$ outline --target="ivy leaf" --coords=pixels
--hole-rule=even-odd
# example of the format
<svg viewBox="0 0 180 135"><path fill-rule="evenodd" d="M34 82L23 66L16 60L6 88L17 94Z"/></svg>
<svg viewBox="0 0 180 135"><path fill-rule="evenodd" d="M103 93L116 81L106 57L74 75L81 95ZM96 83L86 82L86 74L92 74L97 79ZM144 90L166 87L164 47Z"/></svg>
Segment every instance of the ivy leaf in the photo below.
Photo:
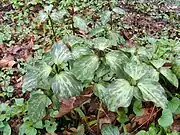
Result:
<svg viewBox="0 0 180 135"><path fill-rule="evenodd" d="M143 97L144 100L147 101L151 101L153 102L159 107L165 108L167 103L167 98L165 96L165 92L163 87L157 82L152 80L153 81L147 80L143 80L145 81L141 81L138 83L138 87L142 93Z"/></svg>
<svg viewBox="0 0 180 135"><path fill-rule="evenodd" d="M46 109L45 109L51 102L49 98L45 95L40 93L35 93L37 94L33 94L29 100L28 103L28 115L30 119L34 122L41 120L46 114Z"/></svg>
<svg viewBox="0 0 180 135"><path fill-rule="evenodd" d="M81 29L79 30L83 30L87 32L88 31L87 28L87 22L79 16L77 15L73 17L74 25L75 27Z"/></svg>
<svg viewBox="0 0 180 135"><path fill-rule="evenodd" d="M115 112L120 107L128 107L130 104L133 97L133 86L130 85L129 82L123 79L117 79L117 80L113 82L108 86L106 90L104 90L105 94L105 99L104 97L105 103L110 111Z"/></svg>
<svg viewBox="0 0 180 135"><path fill-rule="evenodd" d="M122 9L118 7L114 7L116 8L113 8L113 11L118 14L123 14L121 15L125 14L125 11Z"/></svg>
<svg viewBox="0 0 180 135"><path fill-rule="evenodd" d="M180 108L180 99L176 97L175 97L170 101L168 102L167 107L170 111L171 110L172 113L175 113L178 108L179 106Z"/></svg>
<svg viewBox="0 0 180 135"><path fill-rule="evenodd" d="M138 116L142 116L144 112L142 108L142 102L138 100L137 99L134 103L133 108L133 110L137 117Z"/></svg>
<svg viewBox="0 0 180 135"><path fill-rule="evenodd" d="M104 50L109 47L111 46L111 45L108 39L107 39L103 37L98 37L94 39L93 38L94 44L94 48L96 48L103 51Z"/></svg>
<svg viewBox="0 0 180 135"><path fill-rule="evenodd" d="M103 32L104 30L104 28L102 27L98 27L93 29L89 32L88 36L91 37Z"/></svg>
<svg viewBox="0 0 180 135"><path fill-rule="evenodd" d="M159 125L160 125L165 128L166 127L170 126L173 122L173 116L170 110L168 109L163 109L162 114L162 115L158 120Z"/></svg>
<svg viewBox="0 0 180 135"><path fill-rule="evenodd" d="M104 26L110 19L111 13L112 12L108 10L106 10L108 11L104 11L101 15L101 21Z"/></svg>
<svg viewBox="0 0 180 135"><path fill-rule="evenodd" d="M93 79L95 71L98 69L99 65L99 58L95 55L88 55L86 56L80 57L80 58L76 60L73 64L73 68L72 71L78 80L85 81L85 80L89 81Z"/></svg>
<svg viewBox="0 0 180 135"><path fill-rule="evenodd" d="M178 81L178 80L176 76L170 69L165 67L161 67L160 69L160 73L165 77L166 77L167 80L176 87L178 88L178 84L179 86Z"/></svg>
<svg viewBox="0 0 180 135"><path fill-rule="evenodd" d="M71 52L69 50L66 45L61 42L57 42L59 43L55 43L53 46L52 50L52 54L53 60L55 64L63 64L61 63L66 62L72 58Z"/></svg>
<svg viewBox="0 0 180 135"><path fill-rule="evenodd" d="M122 67L122 64L127 62L128 60L129 62L129 59L123 52L119 51L114 51L107 53L105 57L106 59L107 64L109 65L112 71L117 72L119 69L120 68Z"/></svg>
<svg viewBox="0 0 180 135"><path fill-rule="evenodd" d="M146 74L146 71L143 65L142 64L138 64L134 62L130 62L132 63L126 63L124 67L124 71L135 80L139 80L140 78Z"/></svg>
<svg viewBox="0 0 180 135"><path fill-rule="evenodd" d="M101 130L102 135L120 135L119 130L117 126L114 126L110 124L107 124L103 126Z"/></svg>
<svg viewBox="0 0 180 135"><path fill-rule="evenodd" d="M83 88L80 82L77 81L75 77L74 77L72 73L68 72L60 72L62 73L58 74L54 77L54 82L53 80L52 87L51 85L53 91L59 99L59 100L66 99L70 98L71 97L80 95L80 92L84 91L83 90Z"/></svg>

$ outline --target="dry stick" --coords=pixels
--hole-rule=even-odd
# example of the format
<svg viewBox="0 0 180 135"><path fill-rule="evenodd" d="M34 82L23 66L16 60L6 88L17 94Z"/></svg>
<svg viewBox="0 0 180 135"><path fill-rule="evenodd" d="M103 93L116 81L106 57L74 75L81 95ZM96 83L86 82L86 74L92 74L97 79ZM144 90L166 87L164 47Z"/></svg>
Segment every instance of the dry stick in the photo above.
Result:
<svg viewBox="0 0 180 135"><path fill-rule="evenodd" d="M161 110L161 108L159 109L152 115L150 115L149 119L142 124L131 133L133 134L134 133L145 124L154 116L157 115L155 114ZM152 111L151 114L153 111L152 109Z"/></svg>
<svg viewBox="0 0 180 135"><path fill-rule="evenodd" d="M97 121L97 135L99 135L100 131L99 127L100 129L100 120L99 122L100 118L100 112L102 109L102 102L100 100L99 108L98 108Z"/></svg>

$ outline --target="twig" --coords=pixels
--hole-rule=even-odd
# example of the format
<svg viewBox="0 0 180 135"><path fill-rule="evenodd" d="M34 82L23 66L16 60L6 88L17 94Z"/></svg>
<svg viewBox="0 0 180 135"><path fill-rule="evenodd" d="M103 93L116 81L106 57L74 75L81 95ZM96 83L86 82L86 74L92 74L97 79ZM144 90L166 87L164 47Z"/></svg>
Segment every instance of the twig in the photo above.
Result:
<svg viewBox="0 0 180 135"><path fill-rule="evenodd" d="M155 114L161 110L161 108L159 109L152 115L151 114L148 120L147 120L133 131L132 134L134 133L145 124L154 116L157 115ZM153 109L151 113L154 111Z"/></svg>
<svg viewBox="0 0 180 135"><path fill-rule="evenodd" d="M54 28L52 19L51 18L49 14L48 16L50 23L53 34L54 41L57 42L56 40L56 36Z"/></svg>

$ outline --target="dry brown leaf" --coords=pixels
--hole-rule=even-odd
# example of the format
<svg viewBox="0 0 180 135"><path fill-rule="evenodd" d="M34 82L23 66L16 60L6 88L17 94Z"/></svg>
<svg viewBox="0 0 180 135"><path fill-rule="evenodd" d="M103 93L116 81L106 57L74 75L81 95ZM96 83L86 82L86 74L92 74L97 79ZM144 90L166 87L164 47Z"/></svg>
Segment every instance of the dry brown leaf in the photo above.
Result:
<svg viewBox="0 0 180 135"><path fill-rule="evenodd" d="M13 57L11 56L7 56L9 57L6 57L0 60L0 67L11 67L17 62L15 62Z"/></svg>

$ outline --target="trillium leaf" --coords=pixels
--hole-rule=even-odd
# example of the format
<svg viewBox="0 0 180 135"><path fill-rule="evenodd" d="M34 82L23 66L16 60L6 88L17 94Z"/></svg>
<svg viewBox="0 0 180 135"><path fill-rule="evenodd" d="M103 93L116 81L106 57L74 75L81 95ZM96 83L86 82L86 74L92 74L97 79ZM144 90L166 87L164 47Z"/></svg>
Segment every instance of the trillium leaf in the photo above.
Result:
<svg viewBox="0 0 180 135"><path fill-rule="evenodd" d="M165 77L166 77L167 80L176 87L178 88L178 84L179 86L178 81L178 80L176 76L170 69L165 67L161 67L160 69L160 73Z"/></svg>
<svg viewBox="0 0 180 135"><path fill-rule="evenodd" d="M152 60L151 62L157 69L163 66L166 62L166 61L162 59L157 59L159 60Z"/></svg>
<svg viewBox="0 0 180 135"><path fill-rule="evenodd" d="M132 63L126 63L124 67L124 71L135 80L139 80L140 78L146 74L146 71L143 65L142 64L138 64L134 62L130 62Z"/></svg>
<svg viewBox="0 0 180 135"><path fill-rule="evenodd" d="M94 87L94 93L98 98L99 96L99 99L103 101L105 96L106 90L105 86L101 84L95 84Z"/></svg>
<svg viewBox="0 0 180 135"><path fill-rule="evenodd" d="M178 79L180 79L180 59L179 59L175 60L175 62L173 64L172 69L173 73L177 76Z"/></svg>
<svg viewBox="0 0 180 135"><path fill-rule="evenodd" d="M107 72L110 72L110 67L102 63L101 63L99 67L96 71L96 75L98 79L99 78L109 73Z"/></svg>
<svg viewBox="0 0 180 135"><path fill-rule="evenodd" d="M91 81L93 78L96 70L98 69L99 65L99 58L95 55L86 55L88 56L83 56L78 59L73 63L73 67L72 71L74 75L75 75L78 80L84 81L88 80L86 81Z"/></svg>
<svg viewBox="0 0 180 135"><path fill-rule="evenodd" d="M160 72L156 71L157 70L152 67L153 66L148 65L144 65L144 70L146 70L146 74L139 80L153 80L158 82L159 80L159 73Z"/></svg>
<svg viewBox="0 0 180 135"><path fill-rule="evenodd" d="M107 11L109 10L105 11L101 14L101 21L104 26L110 19L111 13L111 11Z"/></svg>
<svg viewBox="0 0 180 135"><path fill-rule="evenodd" d="M125 11L122 9L118 7L114 7L116 8L113 8L113 11L118 14L123 14L121 15L125 14Z"/></svg>
<svg viewBox="0 0 180 135"><path fill-rule="evenodd" d="M72 58L71 52L69 50L65 44L58 42L59 43L55 43L53 46L52 50L52 54L53 60L55 64L63 64L61 63L66 62Z"/></svg>
<svg viewBox="0 0 180 135"><path fill-rule="evenodd" d="M72 73L68 72L61 72L61 73L56 75L54 78L54 80L51 87L53 91L59 99L59 100L66 99L70 98L71 97L80 95L80 92L84 91L83 90L83 88L80 82L76 80L76 79Z"/></svg>
<svg viewBox="0 0 180 135"><path fill-rule="evenodd" d="M117 126L114 126L110 124L107 124L103 126L101 130L102 135L120 135L119 130Z"/></svg>
<svg viewBox="0 0 180 135"><path fill-rule="evenodd" d="M100 50L105 50L107 48L111 46L111 45L108 39L107 39L103 37L98 37L93 40L94 42L94 48L96 48Z"/></svg>
<svg viewBox="0 0 180 135"><path fill-rule="evenodd" d="M43 94L37 93L33 95L32 95L28 102L28 115L31 120L35 122L41 120L46 114L46 109L45 109L49 104L50 103L51 103L50 99L45 95Z"/></svg>
<svg viewBox="0 0 180 135"><path fill-rule="evenodd" d="M48 17L48 14L46 12L42 11L40 11L39 14L39 18L41 22L45 22Z"/></svg>
<svg viewBox="0 0 180 135"><path fill-rule="evenodd" d="M79 16L77 15L73 17L74 25L75 27L80 29L81 30L87 31L87 22Z"/></svg>
<svg viewBox="0 0 180 135"><path fill-rule="evenodd" d="M159 125L163 126L161 127L166 127L170 126L173 122L173 116L170 110L168 109L163 109L162 114L162 115L159 119L158 121Z"/></svg>
<svg viewBox="0 0 180 135"><path fill-rule="evenodd" d="M117 33L113 31L109 31L108 34L108 39L110 40L110 44L114 46L118 46L116 45L121 44L125 45L126 43L125 39L120 35Z"/></svg>
<svg viewBox="0 0 180 135"><path fill-rule="evenodd" d="M90 37L91 37L103 32L104 30L104 28L103 27L100 27L92 29L88 35Z"/></svg>
<svg viewBox="0 0 180 135"><path fill-rule="evenodd" d="M122 68L122 64L123 64L129 61L129 59L123 52L119 51L113 51L108 53L107 53L105 57L106 59L107 64L109 65L112 71L116 72L120 69L118 68Z"/></svg>
<svg viewBox="0 0 180 135"><path fill-rule="evenodd" d="M133 86L130 85L129 82L123 79L117 79L117 80L111 83L104 91L106 93L105 96L105 103L110 111L115 112L120 107L128 107L130 104L133 97Z"/></svg>
<svg viewBox="0 0 180 135"><path fill-rule="evenodd" d="M79 46L72 48L72 54L75 59L77 59L84 55L88 55L92 53L90 49Z"/></svg>
<svg viewBox="0 0 180 135"><path fill-rule="evenodd" d="M154 102L156 106L160 107L165 108L167 103L167 98L165 96L165 92L163 87L157 82L156 81L144 80L145 81L141 81L138 83L138 87L142 93L143 97L144 100L146 101L150 101Z"/></svg>
<svg viewBox="0 0 180 135"><path fill-rule="evenodd" d="M59 10L61 11L57 11L52 13L51 14L50 16L53 21L61 21L63 18L65 14L66 16L67 12L66 10Z"/></svg>

